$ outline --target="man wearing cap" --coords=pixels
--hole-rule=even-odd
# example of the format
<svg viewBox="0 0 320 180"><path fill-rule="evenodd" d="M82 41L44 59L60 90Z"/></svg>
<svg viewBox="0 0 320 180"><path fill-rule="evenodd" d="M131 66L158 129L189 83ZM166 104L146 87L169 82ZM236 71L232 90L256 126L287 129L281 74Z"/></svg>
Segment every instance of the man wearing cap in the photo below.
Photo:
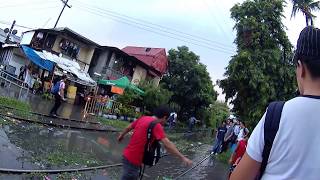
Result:
<svg viewBox="0 0 320 180"><path fill-rule="evenodd" d="M285 103L282 111L279 128L273 142L265 171L262 175L261 179L266 180L302 179L311 180L315 180L320 178L320 146L320 134L318 130L320 126L320 35L320 30L310 26L303 29L300 34L299 38L297 42L297 47L294 58L296 65L296 77L300 94L301 95L290 100ZM248 142L246 153L231 176L231 180L254 180L259 174L261 166L263 150L265 144L264 139L264 130L265 114L255 128Z"/></svg>

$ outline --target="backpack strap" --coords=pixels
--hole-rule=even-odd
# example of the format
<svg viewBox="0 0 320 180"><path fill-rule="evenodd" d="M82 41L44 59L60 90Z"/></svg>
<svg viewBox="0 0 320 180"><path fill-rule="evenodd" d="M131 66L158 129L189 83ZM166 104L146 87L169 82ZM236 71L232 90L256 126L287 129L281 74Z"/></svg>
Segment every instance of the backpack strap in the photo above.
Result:
<svg viewBox="0 0 320 180"><path fill-rule="evenodd" d="M156 124L157 124L156 120L155 120L151 122L148 127L147 132L147 142L146 142L144 151L146 151L149 146L150 142L152 138L152 131ZM142 180L146 165L144 163L144 165L140 167L139 178L141 180Z"/></svg>
<svg viewBox="0 0 320 180"><path fill-rule="evenodd" d="M276 135L278 131L281 117L282 110L285 103L286 102L281 101L277 101L269 104L266 115L265 119L264 128L264 142L265 142L263 151L262 156L262 161L260 171L260 180L264 173L267 165L271 149Z"/></svg>

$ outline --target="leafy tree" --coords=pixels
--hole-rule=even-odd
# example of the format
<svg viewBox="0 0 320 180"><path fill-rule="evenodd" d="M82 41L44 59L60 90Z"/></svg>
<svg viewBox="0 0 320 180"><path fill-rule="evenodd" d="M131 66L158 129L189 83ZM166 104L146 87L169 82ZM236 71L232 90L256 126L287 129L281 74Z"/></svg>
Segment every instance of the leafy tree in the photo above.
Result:
<svg viewBox="0 0 320 180"><path fill-rule="evenodd" d="M291 97L296 88L295 81L295 76L293 62L291 61L292 53L292 47L284 30L284 27L281 21L283 10L283 5L284 1L280 0L254 0L250 1L246 1L241 4L236 4L231 10L231 16L235 21L235 27L237 34L235 41L238 49L237 53L230 61L225 73L226 78L218 82L223 91L226 95L226 100L232 100L230 101L234 106L233 111L243 119L248 122L249 126L254 127L263 114L268 103L275 100L285 100Z"/></svg>
<svg viewBox="0 0 320 180"><path fill-rule="evenodd" d="M229 108L226 103L222 102L216 101L208 108L204 110L203 115L204 113L204 118L206 125L216 128L217 127L221 124L221 122L225 120L229 117L230 113Z"/></svg>
<svg viewBox="0 0 320 180"><path fill-rule="evenodd" d="M163 87L165 85L161 84L157 87L156 87L151 83L141 83L143 84L139 87L145 91L145 95L143 97L142 102L142 106L147 108L146 109L146 110L151 111L155 108L161 105L167 105L173 93Z"/></svg>
<svg viewBox="0 0 320 180"><path fill-rule="evenodd" d="M164 85L169 91L174 92L170 100L170 104L174 104L176 108L179 107L178 112L180 119L184 120L188 119L192 115L196 115L198 119L203 119L203 115L202 111L209 107L210 104L213 104L217 97L217 92L213 88L212 82L208 73L205 65L200 62L200 57L191 51L189 51L189 48L185 46L181 46L176 49L169 50L169 63L170 61L168 72L163 78Z"/></svg>
<svg viewBox="0 0 320 180"><path fill-rule="evenodd" d="M138 94L132 90L128 88L124 91L123 95L120 95L117 99L117 101L125 105L136 105L136 103L134 102L141 101L142 97Z"/></svg>
<svg viewBox="0 0 320 180"><path fill-rule="evenodd" d="M311 13L313 12L311 11L315 11L320 10L320 1L313 2L315 1L313 0L291 0L293 4L292 12L291 14L291 18L296 16L297 12L301 11L305 17L306 21L306 26L308 26L310 21L310 23L313 27L313 18L317 17Z"/></svg>

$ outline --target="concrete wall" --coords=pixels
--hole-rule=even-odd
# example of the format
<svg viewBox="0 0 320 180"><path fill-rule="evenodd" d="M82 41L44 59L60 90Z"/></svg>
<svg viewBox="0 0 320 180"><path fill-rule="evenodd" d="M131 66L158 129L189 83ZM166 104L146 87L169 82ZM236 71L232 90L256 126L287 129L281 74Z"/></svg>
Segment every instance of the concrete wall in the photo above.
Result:
<svg viewBox="0 0 320 180"><path fill-rule="evenodd" d="M81 46L80 51L78 56L78 60L79 60L87 64L90 64L91 62L92 57L94 52L94 48L93 47L89 47Z"/></svg>
<svg viewBox="0 0 320 180"><path fill-rule="evenodd" d="M159 77L154 77L156 78L152 78L154 79L152 80L155 87L159 86L159 85L161 78Z"/></svg>
<svg viewBox="0 0 320 180"><path fill-rule="evenodd" d="M145 80L147 75L147 70L142 67L138 65L135 68L134 75L133 73L132 83L136 85L138 85L140 82Z"/></svg>

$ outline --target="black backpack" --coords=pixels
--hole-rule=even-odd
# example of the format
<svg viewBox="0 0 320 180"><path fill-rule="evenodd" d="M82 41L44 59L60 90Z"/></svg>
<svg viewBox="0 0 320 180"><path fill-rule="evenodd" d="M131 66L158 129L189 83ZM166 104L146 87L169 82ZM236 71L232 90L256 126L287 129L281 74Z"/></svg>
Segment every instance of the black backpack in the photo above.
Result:
<svg viewBox="0 0 320 180"><path fill-rule="evenodd" d="M264 128L264 141L265 143L262 154L262 161L260 170L260 174L258 179L261 179L265 171L266 167L267 166L270 153L274 140L279 128L279 125L281 117L282 110L285 103L286 102L280 101L276 101L278 102L273 102L269 104L266 115L265 119Z"/></svg>
<svg viewBox="0 0 320 180"><path fill-rule="evenodd" d="M158 140L154 139L152 139L152 133L153 129L157 123L158 122L154 121L150 123L147 130L147 141L145 145L143 159L143 167L140 171L140 179L142 179L144 172L146 164L147 165L150 167L155 165L159 160L161 157L160 152L161 154L161 146Z"/></svg>

